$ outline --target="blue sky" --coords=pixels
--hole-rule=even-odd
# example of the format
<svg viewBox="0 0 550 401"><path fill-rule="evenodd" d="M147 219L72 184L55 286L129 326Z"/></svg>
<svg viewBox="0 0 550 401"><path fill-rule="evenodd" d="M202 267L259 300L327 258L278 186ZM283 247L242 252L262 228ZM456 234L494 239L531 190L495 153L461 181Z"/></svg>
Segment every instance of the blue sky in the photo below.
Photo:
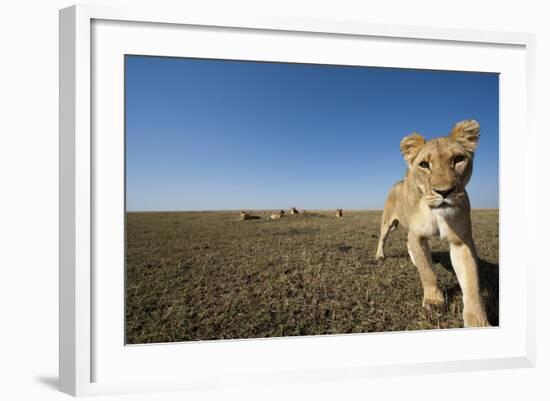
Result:
<svg viewBox="0 0 550 401"><path fill-rule="evenodd" d="M468 188L473 208L498 208L498 74L275 63L267 63L158 57L126 56L126 154L127 210L146 210L278 209L293 206L304 209L382 209L389 187L403 177L406 167L399 150L400 140L415 130L428 139L447 134L457 121L474 118L481 124L481 137L475 159L475 171Z"/></svg>

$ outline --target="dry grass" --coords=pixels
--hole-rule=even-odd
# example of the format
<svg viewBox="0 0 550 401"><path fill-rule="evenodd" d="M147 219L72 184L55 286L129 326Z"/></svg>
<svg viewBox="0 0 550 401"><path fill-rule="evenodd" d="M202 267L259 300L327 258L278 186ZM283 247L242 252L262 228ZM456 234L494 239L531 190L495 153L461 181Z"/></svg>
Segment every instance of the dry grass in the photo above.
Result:
<svg viewBox="0 0 550 401"><path fill-rule="evenodd" d="M319 211L286 216L276 221L267 221L268 211L253 212L261 216L260 220L240 221L238 212L127 213L126 329L127 343L142 343L305 335L333 334L461 327L461 291L449 260L447 243L437 240L431 240L435 270L447 300L446 308L436 311L426 311L421 307L422 289L418 274L408 257L406 249L406 232L401 228L392 233L387 243L386 260L378 263L374 258L378 236L381 213L377 211L344 211L344 218L332 217L334 211ZM480 271L483 293L492 325L498 324L498 210L477 210L472 213L474 233L480 259Z"/></svg>

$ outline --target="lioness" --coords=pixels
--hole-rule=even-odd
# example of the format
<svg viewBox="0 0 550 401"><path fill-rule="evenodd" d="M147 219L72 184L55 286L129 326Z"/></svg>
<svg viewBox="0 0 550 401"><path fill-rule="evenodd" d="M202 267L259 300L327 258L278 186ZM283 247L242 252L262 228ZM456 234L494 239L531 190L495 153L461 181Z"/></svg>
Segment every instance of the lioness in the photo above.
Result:
<svg viewBox="0 0 550 401"><path fill-rule="evenodd" d="M247 220L260 219L260 217L258 216L252 215L246 212L242 211L240 213L240 217L242 221Z"/></svg>
<svg viewBox="0 0 550 401"><path fill-rule="evenodd" d="M472 235L469 200L465 187L469 181L472 173L474 152L478 143L480 127L475 120L465 120L456 124L449 135L427 141L417 133L412 133L401 141L400 148L408 167L404 180L397 183L392 187L385 203L376 257L380 259L384 259L384 245L389 232L393 231L400 222L408 231L408 252L413 263L417 267L424 290L423 307L444 304L444 296L438 285L432 266L431 252L428 242L428 237L437 236L449 240L451 261L463 293L463 320L466 327L489 326L480 294L476 251Z"/></svg>
<svg viewBox="0 0 550 401"><path fill-rule="evenodd" d="M283 210L281 210L277 213L272 214L269 216L269 220L273 220L282 218L285 214L285 211Z"/></svg>

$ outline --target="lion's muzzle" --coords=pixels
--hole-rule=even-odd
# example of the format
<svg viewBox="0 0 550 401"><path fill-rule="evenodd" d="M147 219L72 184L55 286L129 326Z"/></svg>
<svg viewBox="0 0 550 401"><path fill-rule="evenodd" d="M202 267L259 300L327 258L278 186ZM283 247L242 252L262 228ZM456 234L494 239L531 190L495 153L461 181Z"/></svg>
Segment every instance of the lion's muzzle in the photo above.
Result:
<svg viewBox="0 0 550 401"><path fill-rule="evenodd" d="M455 191L456 187L451 187L453 188L442 189L438 189L432 188L433 191L438 194L444 198L446 198L452 193Z"/></svg>

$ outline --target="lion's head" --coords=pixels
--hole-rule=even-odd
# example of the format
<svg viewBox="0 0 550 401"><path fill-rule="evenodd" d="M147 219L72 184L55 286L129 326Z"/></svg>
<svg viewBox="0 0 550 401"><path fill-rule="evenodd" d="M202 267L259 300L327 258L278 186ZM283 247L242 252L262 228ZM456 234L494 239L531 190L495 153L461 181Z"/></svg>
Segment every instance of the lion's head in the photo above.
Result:
<svg viewBox="0 0 550 401"><path fill-rule="evenodd" d="M473 167L473 158L479 137L480 126L475 120L467 120L457 123L447 137L441 137L426 141L418 132L403 138L400 145L401 151L408 166L410 177L431 208L439 208L443 209L462 205L465 199L465 187L470 179Z"/></svg>

